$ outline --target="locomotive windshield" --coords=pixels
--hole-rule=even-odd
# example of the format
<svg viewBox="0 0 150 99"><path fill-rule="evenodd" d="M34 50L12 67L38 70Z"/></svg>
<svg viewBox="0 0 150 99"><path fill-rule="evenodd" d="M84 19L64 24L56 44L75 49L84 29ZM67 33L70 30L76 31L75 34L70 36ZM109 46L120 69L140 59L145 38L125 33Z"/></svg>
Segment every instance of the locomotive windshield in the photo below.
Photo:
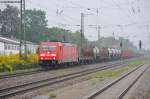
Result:
<svg viewBox="0 0 150 99"><path fill-rule="evenodd" d="M41 46L40 50L48 50L55 51L56 50L56 46Z"/></svg>

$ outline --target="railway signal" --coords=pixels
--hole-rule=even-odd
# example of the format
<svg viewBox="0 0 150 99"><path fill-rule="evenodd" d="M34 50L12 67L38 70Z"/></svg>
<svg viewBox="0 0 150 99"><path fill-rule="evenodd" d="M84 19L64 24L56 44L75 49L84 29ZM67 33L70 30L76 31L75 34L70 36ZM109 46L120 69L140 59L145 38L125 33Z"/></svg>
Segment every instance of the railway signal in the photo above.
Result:
<svg viewBox="0 0 150 99"><path fill-rule="evenodd" d="M123 44L122 45L122 40L120 43L120 47L122 48Z"/></svg>
<svg viewBox="0 0 150 99"><path fill-rule="evenodd" d="M140 39L139 43L139 47L141 50L142 46L142 41Z"/></svg>

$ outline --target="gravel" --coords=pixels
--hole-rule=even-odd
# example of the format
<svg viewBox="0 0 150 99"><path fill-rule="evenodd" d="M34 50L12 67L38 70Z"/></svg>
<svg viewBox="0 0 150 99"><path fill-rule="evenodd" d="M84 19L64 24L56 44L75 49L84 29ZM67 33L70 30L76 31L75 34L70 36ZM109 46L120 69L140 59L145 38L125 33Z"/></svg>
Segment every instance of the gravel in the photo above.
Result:
<svg viewBox="0 0 150 99"><path fill-rule="evenodd" d="M98 67L112 63L115 63L119 61L114 61L116 62L101 63L97 64L87 65L79 66L71 68L64 68L62 69L52 70L40 73L28 75L16 77L3 79L0 79L0 82L3 82L1 83L0 84L0 88L3 88L12 86L20 84L32 82L32 81L36 81L41 79L45 79L51 77L55 77L61 75L68 74L74 72L81 71L79 70L84 70L96 67Z"/></svg>
<svg viewBox="0 0 150 99"><path fill-rule="evenodd" d="M34 81L35 81L48 78L51 77L55 77L59 75L62 75L70 73L79 71L88 69L98 67L109 64L114 63L116 63L120 61L120 60L118 61L110 62L106 63L102 63L89 65L77 66L78 67L69 68L54 70L53 70L46 72L40 73L29 75L17 77L2 79L0 79L0 82L4 82L2 83L0 83L0 88L3 88L16 85L16 84L27 83ZM54 86L54 88L49 88L49 87L38 89L40 90L36 90L32 92L25 93L21 95L10 98L11 99L31 99L31 97L35 96L35 94L32 93L36 93L36 95L38 95L43 94L43 92L47 92L47 90L56 90L54 89L65 87L63 86L73 85L80 82L85 82L83 81L89 80L89 77L85 78L87 77L82 77L84 78L80 78L80 80L77 79L73 81L70 83L71 82L67 83L61 83L63 84L59 86L59 85Z"/></svg>
<svg viewBox="0 0 150 99"><path fill-rule="evenodd" d="M30 92L15 96L16 97L12 97L9 99L30 99L35 96L38 95L42 95L43 93L47 93L47 92L55 90L69 86L71 86L78 83L86 81L92 78L90 77L92 76L87 75L87 76L80 77L69 81L64 82L66 83L63 82L59 84L54 85L50 87L46 86L48 87L44 87ZM98 66L97 67L101 65L99 64L96 64L92 65L92 67L94 66ZM91 66L90 67L91 69Z"/></svg>
<svg viewBox="0 0 150 99"><path fill-rule="evenodd" d="M150 67L145 74L144 72L144 74L134 86L128 93L130 93L123 98L125 99L150 99Z"/></svg>

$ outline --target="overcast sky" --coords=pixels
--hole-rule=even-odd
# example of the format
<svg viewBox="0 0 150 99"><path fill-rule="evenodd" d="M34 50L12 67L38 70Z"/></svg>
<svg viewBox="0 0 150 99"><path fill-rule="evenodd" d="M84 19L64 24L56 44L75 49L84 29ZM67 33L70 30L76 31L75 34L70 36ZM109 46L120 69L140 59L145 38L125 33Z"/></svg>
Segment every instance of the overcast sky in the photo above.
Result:
<svg viewBox="0 0 150 99"><path fill-rule="evenodd" d="M101 36L112 36L113 32L116 38L120 37L124 37L129 39L134 42L134 43L137 47L139 39L140 40L142 40L144 44L143 45L146 49L150 49L150 0L26 0L26 8L31 9L35 8L44 10L46 13L47 18L49 27L57 26L60 27L73 31L80 30L80 26L76 26L76 25L80 25L81 16L81 12L85 14L89 14L90 15L85 15L85 36L90 40L97 40L97 31L95 27L96 26L88 26L91 25L100 25L101 27Z"/></svg>

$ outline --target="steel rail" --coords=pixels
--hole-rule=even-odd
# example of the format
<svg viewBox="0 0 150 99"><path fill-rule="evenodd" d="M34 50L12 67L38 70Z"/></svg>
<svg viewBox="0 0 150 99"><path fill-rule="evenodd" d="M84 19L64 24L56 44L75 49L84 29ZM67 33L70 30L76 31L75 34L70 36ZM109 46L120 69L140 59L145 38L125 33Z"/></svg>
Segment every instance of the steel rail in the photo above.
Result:
<svg viewBox="0 0 150 99"><path fill-rule="evenodd" d="M31 71L21 72L13 74L10 74L0 75L0 79L3 79L16 77L28 75L39 73L41 73L45 71L42 69L36 69L38 70Z"/></svg>
<svg viewBox="0 0 150 99"><path fill-rule="evenodd" d="M118 99L122 99L125 95L133 86L141 77L147 70L149 67L147 67L144 71L140 73L140 76L139 74L137 78L136 76L136 78L124 91L116 98Z"/></svg>
<svg viewBox="0 0 150 99"><path fill-rule="evenodd" d="M67 81L73 79L87 75L93 73L104 70L112 68L119 66L121 66L125 63L118 63L114 64L111 64L104 66L99 67L85 70L69 74L59 76L55 77L42 80L41 80L34 82L27 83L15 86L2 89L0 89L0 98L3 98L1 99L8 97L19 94L29 91L39 88L46 86L52 86L52 85Z"/></svg>
<svg viewBox="0 0 150 99"><path fill-rule="evenodd" d="M140 65L134 69L127 73L117 79L116 79L112 82L101 88L92 93L87 96L86 95L86 99L93 99L97 96L104 92L105 91L109 88L116 84L117 83L122 80L129 75L140 68L140 67L144 66L145 62L144 64ZM121 99L120 97L119 99ZM146 67L146 69L147 69L147 68Z"/></svg>
<svg viewBox="0 0 150 99"><path fill-rule="evenodd" d="M40 69L32 71L21 72L13 74L8 74L0 75L0 79L3 79L17 77L22 76L35 74L43 72L47 71L46 70ZM125 59L124 62L126 62L131 61L129 59ZM109 63L110 61L106 62L104 63ZM119 63L119 62L118 61L118 63ZM113 64L113 63L112 62L112 64ZM86 64L85 63L85 65L86 65Z"/></svg>

